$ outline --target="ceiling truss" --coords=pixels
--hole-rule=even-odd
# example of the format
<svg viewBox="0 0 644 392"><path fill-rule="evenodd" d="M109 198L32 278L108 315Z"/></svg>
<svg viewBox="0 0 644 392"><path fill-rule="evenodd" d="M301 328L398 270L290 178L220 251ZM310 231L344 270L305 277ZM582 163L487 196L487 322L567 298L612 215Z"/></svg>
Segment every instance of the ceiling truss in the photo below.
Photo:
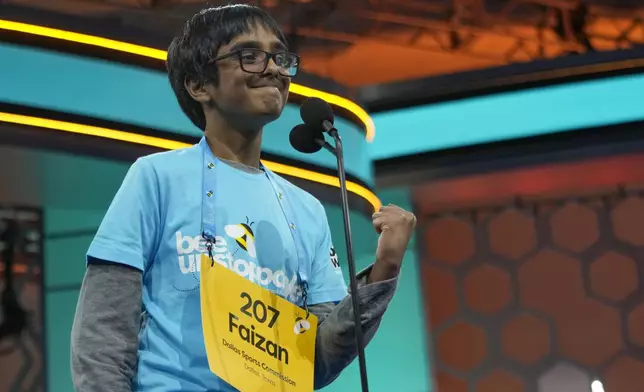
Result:
<svg viewBox="0 0 644 392"><path fill-rule="evenodd" d="M398 49L403 48L435 54L480 60L490 66L529 61L591 51L618 50L644 44L644 4L622 8L609 4L610 0L592 0L585 2L573 0L327 0L260 0L251 2L269 9L283 25L301 52L324 52L323 58L329 61L366 42L375 42ZM176 31L183 21L205 4L202 0L0 0L0 4L14 4L63 12L94 18L120 18L121 25L132 25L163 35ZM228 3L223 1L208 1L209 4Z"/></svg>

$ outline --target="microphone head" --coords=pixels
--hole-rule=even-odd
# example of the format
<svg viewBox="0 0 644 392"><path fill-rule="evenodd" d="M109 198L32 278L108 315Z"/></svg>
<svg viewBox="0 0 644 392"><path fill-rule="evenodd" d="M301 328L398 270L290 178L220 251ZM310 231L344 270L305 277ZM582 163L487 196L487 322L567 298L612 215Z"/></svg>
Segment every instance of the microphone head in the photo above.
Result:
<svg viewBox="0 0 644 392"><path fill-rule="evenodd" d="M291 131L289 137L290 143L297 151L308 154L317 152L323 147L315 141L316 139L321 140L325 140L322 131L317 131L305 124L301 124L294 127Z"/></svg>
<svg viewBox="0 0 644 392"><path fill-rule="evenodd" d="M326 120L333 124L334 122L334 114L332 109L328 103L321 99L316 97L311 97L304 101L300 108L300 114L305 124L316 129L322 127L322 123Z"/></svg>

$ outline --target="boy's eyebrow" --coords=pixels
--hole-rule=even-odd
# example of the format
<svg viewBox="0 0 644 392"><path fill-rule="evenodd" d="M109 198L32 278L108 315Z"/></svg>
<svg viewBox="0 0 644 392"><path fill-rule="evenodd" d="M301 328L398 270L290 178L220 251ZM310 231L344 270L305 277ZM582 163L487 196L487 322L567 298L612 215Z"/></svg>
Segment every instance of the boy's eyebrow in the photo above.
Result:
<svg viewBox="0 0 644 392"><path fill-rule="evenodd" d="M242 41L237 43L231 46L230 51L233 51L241 49L261 49L261 44L257 41L250 40L246 41ZM286 45L280 41L275 41L272 45L272 49L282 51L286 51L287 49Z"/></svg>
<svg viewBox="0 0 644 392"><path fill-rule="evenodd" d="M230 50L232 51L242 49L252 48L254 49L258 49L262 46L256 41L252 41L248 40L250 41L242 41L235 44L231 46Z"/></svg>
<svg viewBox="0 0 644 392"><path fill-rule="evenodd" d="M275 50L276 49L279 50L286 51L288 50L287 46L282 42L280 41L276 41L273 46Z"/></svg>

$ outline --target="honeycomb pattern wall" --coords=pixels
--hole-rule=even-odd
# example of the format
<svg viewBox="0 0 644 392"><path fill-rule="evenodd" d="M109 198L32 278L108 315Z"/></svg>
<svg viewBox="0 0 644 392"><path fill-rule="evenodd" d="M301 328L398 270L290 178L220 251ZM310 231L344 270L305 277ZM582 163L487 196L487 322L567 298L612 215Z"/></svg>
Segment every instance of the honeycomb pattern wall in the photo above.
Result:
<svg viewBox="0 0 644 392"><path fill-rule="evenodd" d="M557 200L523 200L511 205L455 211L419 217L423 258L422 271L428 318L428 327L433 337L435 374L438 392L589 392L592 380L600 380L607 392L641 392L644 388L644 197L639 190L622 189L608 194Z"/></svg>

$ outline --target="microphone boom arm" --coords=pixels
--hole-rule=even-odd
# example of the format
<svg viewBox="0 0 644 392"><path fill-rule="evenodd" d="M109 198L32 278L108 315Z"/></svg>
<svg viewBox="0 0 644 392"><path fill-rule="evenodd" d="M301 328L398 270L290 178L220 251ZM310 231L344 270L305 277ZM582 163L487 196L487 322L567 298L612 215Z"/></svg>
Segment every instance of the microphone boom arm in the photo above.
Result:
<svg viewBox="0 0 644 392"><path fill-rule="evenodd" d="M323 139L317 139L317 138L313 140L324 149L325 149L337 157L336 149Z"/></svg>

